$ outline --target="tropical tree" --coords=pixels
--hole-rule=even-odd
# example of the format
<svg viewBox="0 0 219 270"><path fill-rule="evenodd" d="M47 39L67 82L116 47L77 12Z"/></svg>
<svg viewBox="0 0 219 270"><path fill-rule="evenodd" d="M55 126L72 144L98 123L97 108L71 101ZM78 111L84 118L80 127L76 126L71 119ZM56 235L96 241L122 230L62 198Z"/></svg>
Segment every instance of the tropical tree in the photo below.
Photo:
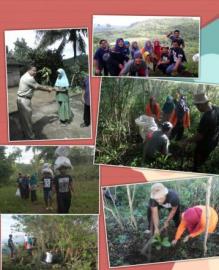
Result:
<svg viewBox="0 0 219 270"><path fill-rule="evenodd" d="M78 57L77 56L77 51L80 51L82 54L86 52L86 45L84 39L87 35L87 29L62 29L60 30L38 30L36 34L36 39L39 40L39 44L38 48L45 48L51 45L52 45L58 41L62 41L61 42L56 51L59 55L60 54L62 53L67 43L72 43L73 52L74 54L74 58Z"/></svg>

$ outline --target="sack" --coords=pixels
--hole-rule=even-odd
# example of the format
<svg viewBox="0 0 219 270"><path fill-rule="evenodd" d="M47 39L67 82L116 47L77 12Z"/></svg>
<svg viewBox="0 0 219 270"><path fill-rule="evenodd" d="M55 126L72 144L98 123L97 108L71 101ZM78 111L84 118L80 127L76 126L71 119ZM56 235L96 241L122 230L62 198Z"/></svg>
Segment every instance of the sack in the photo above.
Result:
<svg viewBox="0 0 219 270"><path fill-rule="evenodd" d="M72 165L70 159L66 158L68 157L63 156L59 156L56 160L54 165L54 169L57 170L61 167L63 166L67 168L72 168Z"/></svg>
<svg viewBox="0 0 219 270"><path fill-rule="evenodd" d="M70 147L68 146L60 146L56 148L55 152L55 156L57 157L61 156L68 157L70 153Z"/></svg>
<svg viewBox="0 0 219 270"><path fill-rule="evenodd" d="M142 115L136 119L135 120L136 125L139 127L139 133L144 141L148 133L154 132L154 131L158 130L158 127L153 117L145 115Z"/></svg>
<svg viewBox="0 0 219 270"><path fill-rule="evenodd" d="M42 169L41 173L42 171L42 175L44 173L48 173L53 177L54 176L53 171L51 168L51 164L47 163L44 163Z"/></svg>
<svg viewBox="0 0 219 270"><path fill-rule="evenodd" d="M21 189L17 188L15 195L19 197L21 196L20 191L20 190Z"/></svg>

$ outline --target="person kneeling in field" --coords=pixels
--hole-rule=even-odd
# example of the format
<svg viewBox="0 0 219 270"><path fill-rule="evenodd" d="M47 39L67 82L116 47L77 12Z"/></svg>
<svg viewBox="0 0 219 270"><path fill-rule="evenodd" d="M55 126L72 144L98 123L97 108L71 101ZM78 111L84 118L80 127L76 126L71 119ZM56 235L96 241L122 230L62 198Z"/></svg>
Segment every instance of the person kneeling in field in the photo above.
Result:
<svg viewBox="0 0 219 270"><path fill-rule="evenodd" d="M45 170L43 173L42 184L43 185L44 199L46 207L46 210L50 210L54 209L52 207L52 194L53 182L53 178L52 174L51 174L48 169L48 171Z"/></svg>
<svg viewBox="0 0 219 270"><path fill-rule="evenodd" d="M58 176L56 176L54 181L57 195L57 212L60 213L68 213L71 205L71 194L73 191L72 178L68 173L67 175L67 170L68 168L64 166L60 166L58 169L60 173Z"/></svg>
<svg viewBox="0 0 219 270"><path fill-rule="evenodd" d="M172 128L172 124L169 122L165 122L162 124L162 128L158 130L153 132L153 133L148 135L146 139L144 147L143 156L144 160L154 161L155 158L157 153L165 155L168 155L169 153L169 143L170 145L169 136L170 135Z"/></svg>
<svg viewBox="0 0 219 270"><path fill-rule="evenodd" d="M206 206L200 205L199 205L187 209L186 211L182 213L182 218L177 230L175 237L175 238L172 242L173 245L175 245L181 237L186 229L190 233L184 238L183 242L187 242L190 238L193 238L205 233L206 227L207 226L206 221ZM208 208L209 214L209 220L208 233L212 233L215 231L218 221L218 215L216 211L211 207Z"/></svg>
<svg viewBox="0 0 219 270"><path fill-rule="evenodd" d="M161 183L157 183L151 186L151 197L149 201L148 211L147 214L149 226L148 225L148 230L144 231L147 233L154 233L155 235L159 235L160 233L159 222L160 224L159 217L159 209L164 208L168 209L169 213L168 217L167 217L165 222L163 228L167 228L168 227L171 220L173 220L175 224L176 227L178 227L180 223L180 202L178 194L174 191L167 188Z"/></svg>
<svg viewBox="0 0 219 270"><path fill-rule="evenodd" d="M184 51L181 47L180 49L179 43L176 39L174 42L173 40L173 46L170 50L170 54L169 55L170 59L170 63L168 67L166 69L166 73L169 75L174 75L174 76L183 71L184 67L183 63L187 61L186 58Z"/></svg>
<svg viewBox="0 0 219 270"><path fill-rule="evenodd" d="M142 55L140 52L136 52L134 55L134 59L133 60L129 60L125 65L123 69L121 70L120 75L121 76L127 75L132 76L139 76L144 77L148 76L148 71L147 66L144 60L143 59Z"/></svg>

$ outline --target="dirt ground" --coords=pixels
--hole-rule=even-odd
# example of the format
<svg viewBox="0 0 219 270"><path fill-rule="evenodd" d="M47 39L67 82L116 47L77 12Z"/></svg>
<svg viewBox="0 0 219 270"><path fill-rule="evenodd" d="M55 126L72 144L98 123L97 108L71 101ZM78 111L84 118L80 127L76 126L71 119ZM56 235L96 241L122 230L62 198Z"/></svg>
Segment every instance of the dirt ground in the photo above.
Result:
<svg viewBox="0 0 219 270"><path fill-rule="evenodd" d="M33 115L32 114L33 129L35 134L36 140L55 139L87 138L91 138L91 126L82 128L81 129L80 125L83 121L83 111L84 107L81 101L81 94L74 95L70 97L70 102L71 106L74 116L73 121L68 125L64 127L60 125L57 113L58 107L56 101L54 92L50 93L40 91L36 91L32 99L32 103ZM13 141L20 140L24 140L19 120L16 101L17 95L17 87L13 87L8 89L8 106L9 120L10 140Z"/></svg>

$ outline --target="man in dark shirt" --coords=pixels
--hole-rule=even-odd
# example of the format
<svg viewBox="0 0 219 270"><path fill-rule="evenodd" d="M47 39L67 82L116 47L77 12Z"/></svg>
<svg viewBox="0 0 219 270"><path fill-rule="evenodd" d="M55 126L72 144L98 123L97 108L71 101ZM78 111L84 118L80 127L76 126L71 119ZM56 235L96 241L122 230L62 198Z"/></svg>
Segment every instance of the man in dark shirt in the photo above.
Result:
<svg viewBox="0 0 219 270"><path fill-rule="evenodd" d="M178 194L175 191L167 189L164 185L160 183L157 183L151 186L151 197L149 201L148 210L147 214L149 226L148 225L148 230L145 231L149 233L160 234L159 222L159 209L164 208L168 209L169 213L169 214L164 224L163 228L167 228L169 225L169 221L173 220L177 228L180 223L180 202Z"/></svg>
<svg viewBox="0 0 219 270"><path fill-rule="evenodd" d="M169 54L170 61L170 65L167 67L166 72L168 74L174 74L174 75L181 72L184 69L183 62L187 62L186 57L183 49L179 47L179 43L176 39L174 42L173 40L173 46L170 50L170 56Z"/></svg>
<svg viewBox="0 0 219 270"><path fill-rule="evenodd" d="M52 210L52 191L53 183L53 179L52 175L48 172L44 171L42 181L44 195L44 199L46 207L46 210Z"/></svg>
<svg viewBox="0 0 219 270"><path fill-rule="evenodd" d="M180 32L179 30L175 30L174 32L169 32L171 33L167 34L167 39L168 37L171 41L171 45L173 45L173 43L176 39L179 43L179 46L183 48L185 47L185 43L183 39L182 37L181 39Z"/></svg>
<svg viewBox="0 0 219 270"><path fill-rule="evenodd" d="M208 158L211 153L216 147L218 143L219 139L219 107L212 105L209 101L208 97L204 93L198 94L194 96L194 103L199 111L203 113L197 130L197 134L188 141L195 142L196 146L194 155L194 159L193 170L197 171L200 166L204 164L204 163Z"/></svg>
<svg viewBox="0 0 219 270"><path fill-rule="evenodd" d="M160 59L157 64L157 68L163 72L165 75L166 71L166 70L170 63L169 51L169 47L165 46L164 45L161 49L161 55Z"/></svg>
<svg viewBox="0 0 219 270"><path fill-rule="evenodd" d="M55 177L55 185L57 196L57 208L58 213L68 213L71 205L71 194L73 191L72 178L71 176L67 174L67 168L63 166L62 165L59 169L60 174L59 175Z"/></svg>
<svg viewBox="0 0 219 270"><path fill-rule="evenodd" d="M105 54L106 56L109 52L109 48L107 40L102 39L99 43L99 47L96 51L94 55L94 59L95 73L96 76L100 76L102 75L102 71L104 71L104 76L106 76L108 75L108 71L105 59Z"/></svg>
<svg viewBox="0 0 219 270"><path fill-rule="evenodd" d="M8 246L10 250L10 256L12 260L14 256L15 245L14 247L14 245L12 237L12 233L11 235L10 233L8 241Z"/></svg>

